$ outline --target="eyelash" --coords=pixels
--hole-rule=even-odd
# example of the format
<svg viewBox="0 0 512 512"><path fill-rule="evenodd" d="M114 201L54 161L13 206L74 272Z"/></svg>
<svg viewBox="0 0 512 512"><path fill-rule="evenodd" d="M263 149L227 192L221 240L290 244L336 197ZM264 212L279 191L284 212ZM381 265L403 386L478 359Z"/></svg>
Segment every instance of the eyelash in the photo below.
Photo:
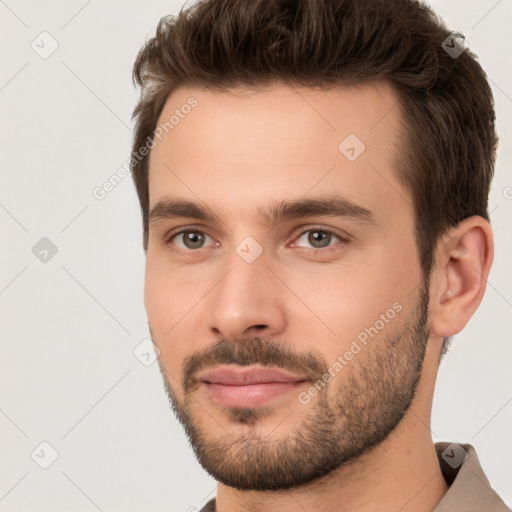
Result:
<svg viewBox="0 0 512 512"><path fill-rule="evenodd" d="M316 227L312 227L298 233L298 235L293 237L293 242L299 239L306 233L317 231L323 233L329 234L337 238L344 243L349 243L348 236L345 238L333 230L325 228ZM165 245L169 245L178 236L190 231L199 233L210 236L202 230L191 227L190 228L184 229L178 232L174 233L167 237L164 243ZM323 248L316 248L298 247L311 253L316 254L320 252L325 254L326 253L336 249L336 245L330 245ZM205 248L204 246L197 249L186 249L178 248L179 252L192 253L196 253Z"/></svg>

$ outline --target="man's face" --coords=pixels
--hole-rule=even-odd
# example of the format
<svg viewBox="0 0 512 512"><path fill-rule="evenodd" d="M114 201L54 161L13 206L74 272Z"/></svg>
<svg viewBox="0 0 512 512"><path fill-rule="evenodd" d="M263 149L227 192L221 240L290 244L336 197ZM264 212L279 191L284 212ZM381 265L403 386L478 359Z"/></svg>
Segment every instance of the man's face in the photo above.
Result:
<svg viewBox="0 0 512 512"><path fill-rule="evenodd" d="M257 92L241 88L227 92L214 92L192 86L179 89L169 97L158 124L174 117L150 153L149 183L151 219L146 266L145 299L152 339L160 351L159 362L170 401L205 469L221 483L242 489L283 489L308 482L369 451L392 432L409 408L418 384L427 339L428 285L422 278L414 235L413 209L410 194L395 180L394 167L401 150L399 109L396 95L388 85L382 83L328 91L278 86ZM190 208L155 206L166 201L192 202L212 213L214 218L197 218ZM282 369L289 381L277 383L276 375L248 373L251 369ZM336 200L337 211L319 208L323 199ZM233 370L228 380L213 369ZM307 202L302 208L289 206L298 201Z"/></svg>

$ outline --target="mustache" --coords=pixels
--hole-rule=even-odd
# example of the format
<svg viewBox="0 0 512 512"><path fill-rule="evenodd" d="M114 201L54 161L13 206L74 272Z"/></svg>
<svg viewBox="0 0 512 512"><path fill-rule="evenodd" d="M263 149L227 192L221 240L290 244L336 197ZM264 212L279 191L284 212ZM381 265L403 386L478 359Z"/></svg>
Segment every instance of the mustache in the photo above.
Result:
<svg viewBox="0 0 512 512"><path fill-rule="evenodd" d="M296 372L305 375L308 380L317 380L329 370L325 360L321 353L309 350L299 354L295 353L285 344L276 342L270 339L261 337L257 337L235 343L227 339L220 340L213 346L188 356L184 360L183 367L182 388L186 394L192 391L200 384L196 377L199 371L219 365L238 365L243 366L258 365Z"/></svg>

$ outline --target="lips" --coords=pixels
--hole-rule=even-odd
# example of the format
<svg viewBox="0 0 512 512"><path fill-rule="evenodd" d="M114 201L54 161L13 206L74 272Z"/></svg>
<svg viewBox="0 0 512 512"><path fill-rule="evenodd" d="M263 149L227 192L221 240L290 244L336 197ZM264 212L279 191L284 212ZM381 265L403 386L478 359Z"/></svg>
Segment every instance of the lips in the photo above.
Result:
<svg viewBox="0 0 512 512"><path fill-rule="evenodd" d="M226 366L222 366L202 372L197 377L199 381L211 384L219 384L233 386L244 386L260 384L275 383L293 383L305 381L305 377L299 375L295 375L279 369L251 368L237 368Z"/></svg>
<svg viewBox="0 0 512 512"><path fill-rule="evenodd" d="M296 392L305 385L306 379L302 376L287 372L283 370L272 368L240 367L229 365L224 365L199 373L197 378L210 399L214 400L217 404L228 407L253 408L261 407L269 402L279 399L289 399L291 392Z"/></svg>

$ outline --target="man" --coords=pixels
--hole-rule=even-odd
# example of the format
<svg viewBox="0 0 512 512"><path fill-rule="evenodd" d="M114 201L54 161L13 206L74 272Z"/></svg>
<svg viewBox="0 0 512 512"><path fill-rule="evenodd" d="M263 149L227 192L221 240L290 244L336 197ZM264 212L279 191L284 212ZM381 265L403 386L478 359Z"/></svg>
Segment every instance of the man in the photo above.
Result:
<svg viewBox="0 0 512 512"><path fill-rule="evenodd" d="M201 465L219 482L217 494L202 511L428 511L509 510L489 485L471 445L445 442L434 445L429 425L437 369L451 337L463 329L482 300L494 252L487 202L497 146L492 95L484 73L459 35L450 33L426 6L412 1L344 0L206 0L161 21L155 36L141 49L133 75L143 91L134 113L136 124L131 166L142 210L146 257L145 306L168 396Z"/></svg>

